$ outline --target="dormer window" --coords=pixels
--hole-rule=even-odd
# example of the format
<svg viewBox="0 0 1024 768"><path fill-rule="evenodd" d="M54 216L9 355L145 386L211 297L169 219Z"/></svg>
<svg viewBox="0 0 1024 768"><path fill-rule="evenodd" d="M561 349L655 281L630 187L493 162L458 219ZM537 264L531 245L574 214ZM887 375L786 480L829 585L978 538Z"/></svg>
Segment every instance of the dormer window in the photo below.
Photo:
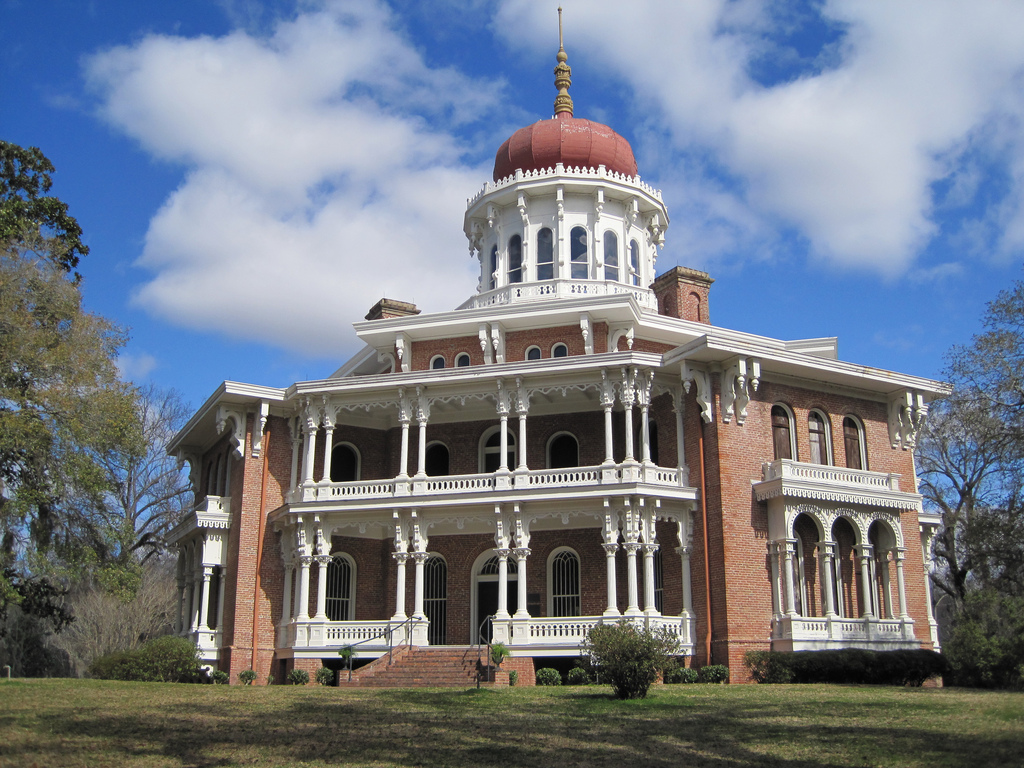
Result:
<svg viewBox="0 0 1024 768"><path fill-rule="evenodd" d="M522 240L519 235L515 235L509 239L508 252L508 280L509 284L522 282Z"/></svg>
<svg viewBox="0 0 1024 768"><path fill-rule="evenodd" d="M527 349L526 356L526 360L540 360L542 355L541 354L541 349L536 346L532 346Z"/></svg>
<svg viewBox="0 0 1024 768"><path fill-rule="evenodd" d="M588 238L587 231L582 227L575 227L571 229L570 240L571 279L587 279L589 275L588 244Z"/></svg>
<svg viewBox="0 0 1024 768"><path fill-rule="evenodd" d="M604 276L606 280L619 281L619 263L617 237L615 233L611 231L606 231L604 237Z"/></svg>
<svg viewBox="0 0 1024 768"><path fill-rule="evenodd" d="M545 227L540 230L537 237L537 280L548 280L553 279L554 275L553 265L554 261L553 234L550 228Z"/></svg>
<svg viewBox="0 0 1024 768"><path fill-rule="evenodd" d="M562 357L567 357L568 353L567 346L563 343L557 343L552 349L551 357L555 358Z"/></svg>
<svg viewBox="0 0 1024 768"><path fill-rule="evenodd" d="M441 369L445 368L445 359L442 355L438 355L431 359L430 365L431 369Z"/></svg>
<svg viewBox="0 0 1024 768"><path fill-rule="evenodd" d="M456 358L455 363L456 367L466 367L470 366L471 362L469 354L465 353L460 353Z"/></svg>

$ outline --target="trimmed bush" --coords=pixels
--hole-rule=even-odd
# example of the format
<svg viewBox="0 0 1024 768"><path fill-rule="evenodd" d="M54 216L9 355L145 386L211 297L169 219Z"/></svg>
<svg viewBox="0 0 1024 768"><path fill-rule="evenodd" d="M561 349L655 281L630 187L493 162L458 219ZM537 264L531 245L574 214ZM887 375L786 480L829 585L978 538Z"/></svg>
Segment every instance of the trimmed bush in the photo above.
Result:
<svg viewBox="0 0 1024 768"><path fill-rule="evenodd" d="M601 680L610 684L616 697L622 699L645 698L650 687L662 672L673 665L673 657L678 651L678 639L663 630L652 631L626 621L615 624L603 624L592 627L583 645L583 652L589 657Z"/></svg>
<svg viewBox="0 0 1024 768"><path fill-rule="evenodd" d="M191 683L200 682L203 678L197 646L185 638L168 635L153 639L134 651L119 652L99 658L89 668L90 675L97 678L132 681L155 682L180 682Z"/></svg>
<svg viewBox="0 0 1024 768"><path fill-rule="evenodd" d="M745 663L757 683L813 683L899 685L920 686L929 678L943 675L947 670L947 664L941 655L933 651L919 650L874 651L858 649L785 652L758 651L746 653Z"/></svg>
<svg viewBox="0 0 1024 768"><path fill-rule="evenodd" d="M665 684L696 684L699 680L699 676L696 669L678 666L666 673L665 680Z"/></svg>
<svg viewBox="0 0 1024 768"><path fill-rule="evenodd" d="M701 683L727 683L729 680L729 670L727 666L721 665L708 665L699 669L698 674L698 681Z"/></svg>
<svg viewBox="0 0 1024 768"><path fill-rule="evenodd" d="M540 686L558 686L562 684L561 676L558 671L552 668L543 668L536 671L536 684Z"/></svg>
<svg viewBox="0 0 1024 768"><path fill-rule="evenodd" d="M509 685L513 686L517 685L519 677L519 672L515 670L511 670L508 672L509 678Z"/></svg>
<svg viewBox="0 0 1024 768"><path fill-rule="evenodd" d="M257 676L253 670L247 669L239 672L238 677L240 683L244 685L251 685L256 680Z"/></svg>
<svg viewBox="0 0 1024 768"><path fill-rule="evenodd" d="M292 669L287 676L287 681L293 685L307 685L310 680L309 674L305 670L299 669Z"/></svg>
<svg viewBox="0 0 1024 768"><path fill-rule="evenodd" d="M567 672L566 683L568 685L586 685L590 684L591 680L589 675L585 669L578 667L574 667Z"/></svg>
<svg viewBox="0 0 1024 768"><path fill-rule="evenodd" d="M323 666L317 670L315 674L315 678L317 683L323 686L329 686L334 683L335 675L334 671L329 668Z"/></svg>
<svg viewBox="0 0 1024 768"><path fill-rule="evenodd" d="M228 684L230 681L229 673L223 671L218 669L213 671L210 676L212 684Z"/></svg>

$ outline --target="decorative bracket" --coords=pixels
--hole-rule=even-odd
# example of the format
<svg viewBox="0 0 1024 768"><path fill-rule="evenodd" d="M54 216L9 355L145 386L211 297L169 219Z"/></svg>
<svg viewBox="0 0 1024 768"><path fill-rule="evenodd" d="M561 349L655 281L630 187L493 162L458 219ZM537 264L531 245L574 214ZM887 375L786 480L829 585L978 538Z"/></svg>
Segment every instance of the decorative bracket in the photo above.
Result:
<svg viewBox="0 0 1024 768"><path fill-rule="evenodd" d="M744 358L740 357L735 359L727 366L722 378L722 419L724 423L729 423L734 414L738 425L743 426L747 415L747 406L750 400L750 391L757 391L760 378L760 360L756 358Z"/></svg>
<svg viewBox="0 0 1024 768"><path fill-rule="evenodd" d="M891 444L893 448L912 449L916 444L918 433L923 425L928 412L928 406L921 392L907 390L890 400L888 424Z"/></svg>
<svg viewBox="0 0 1024 768"><path fill-rule="evenodd" d="M701 417L705 423L711 423L713 419L711 390L709 377L706 371L695 367L685 361L681 365L681 378L684 390L689 393L692 385L696 385L696 401L701 409Z"/></svg>
<svg viewBox="0 0 1024 768"><path fill-rule="evenodd" d="M254 420L254 426L252 439L251 454L253 458L259 458L261 454L263 436L269 415L269 403L261 399L258 412Z"/></svg>
<svg viewBox="0 0 1024 768"><path fill-rule="evenodd" d="M411 369L411 345L410 341L405 333L397 333L395 341L396 354L400 363L402 372L409 372Z"/></svg>
<svg viewBox="0 0 1024 768"><path fill-rule="evenodd" d="M518 196L518 209L523 223L524 229L528 226L529 221L528 212L528 207L526 195L521 192Z"/></svg>
<svg viewBox="0 0 1024 768"><path fill-rule="evenodd" d="M580 327L584 342L585 354L589 355L593 354L593 345L592 322L588 313L582 313L580 316Z"/></svg>
<svg viewBox="0 0 1024 768"><path fill-rule="evenodd" d="M505 339L504 330L499 323L492 323L490 329L491 342L495 355L495 361L499 364L505 363L504 353L505 349L504 345Z"/></svg>
<svg viewBox="0 0 1024 768"><path fill-rule="evenodd" d="M479 323L478 336L480 346L484 356L484 360L485 364L491 364L494 362L492 349L490 343L487 323Z"/></svg>
<svg viewBox="0 0 1024 768"><path fill-rule="evenodd" d="M245 413L240 409L220 404L216 416L216 427L218 434L222 434L229 429L231 430L230 440L234 451L240 459L244 459L244 450L246 419Z"/></svg>

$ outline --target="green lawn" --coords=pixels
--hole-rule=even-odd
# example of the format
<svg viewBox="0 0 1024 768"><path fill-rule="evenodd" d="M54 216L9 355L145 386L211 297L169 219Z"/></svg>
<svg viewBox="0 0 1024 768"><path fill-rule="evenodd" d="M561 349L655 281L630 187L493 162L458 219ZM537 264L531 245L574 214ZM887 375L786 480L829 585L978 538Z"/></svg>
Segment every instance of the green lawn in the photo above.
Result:
<svg viewBox="0 0 1024 768"><path fill-rule="evenodd" d="M414 765L493 766L709 766L736 768L742 766L968 766L982 768L1024 765L1024 694L959 690L813 686L657 686L647 700L620 702L610 697L608 688L517 688L493 690L434 689L358 691L327 688L200 686L72 680L17 680L0 682L0 768L99 766L410 766Z"/></svg>

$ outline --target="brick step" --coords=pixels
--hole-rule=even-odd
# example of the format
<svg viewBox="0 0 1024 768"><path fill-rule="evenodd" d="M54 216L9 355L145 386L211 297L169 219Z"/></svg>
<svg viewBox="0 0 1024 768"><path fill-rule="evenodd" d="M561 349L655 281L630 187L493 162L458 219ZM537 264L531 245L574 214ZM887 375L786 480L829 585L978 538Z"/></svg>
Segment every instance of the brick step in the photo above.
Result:
<svg viewBox="0 0 1024 768"><path fill-rule="evenodd" d="M449 686L462 687L475 684L479 672L485 672L485 664L481 664L480 649L463 647L423 648L403 646L395 651L390 664L388 657L384 656L353 672L351 683L343 673L339 683L341 687L440 687ZM489 685L508 685L507 674L499 672Z"/></svg>

